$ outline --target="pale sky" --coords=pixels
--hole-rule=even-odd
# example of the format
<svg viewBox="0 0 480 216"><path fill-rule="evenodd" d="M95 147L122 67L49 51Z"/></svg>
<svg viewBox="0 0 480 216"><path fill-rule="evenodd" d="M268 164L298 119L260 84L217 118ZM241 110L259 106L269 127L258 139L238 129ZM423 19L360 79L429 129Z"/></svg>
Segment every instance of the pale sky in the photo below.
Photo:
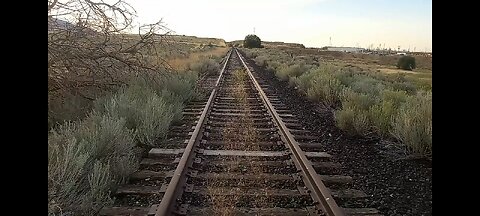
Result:
<svg viewBox="0 0 480 216"><path fill-rule="evenodd" d="M426 0L275 0L125 0L137 10L137 23L152 23L162 18L167 27L176 34L193 35L193 36L222 38L227 41L240 40L255 30L255 34L265 41L277 41L301 43L308 47L321 47L330 45L330 38L332 46L353 46L368 47L371 43L375 49L379 45L395 49L399 46L403 49L407 49L419 51L432 51L432 0Z"/></svg>

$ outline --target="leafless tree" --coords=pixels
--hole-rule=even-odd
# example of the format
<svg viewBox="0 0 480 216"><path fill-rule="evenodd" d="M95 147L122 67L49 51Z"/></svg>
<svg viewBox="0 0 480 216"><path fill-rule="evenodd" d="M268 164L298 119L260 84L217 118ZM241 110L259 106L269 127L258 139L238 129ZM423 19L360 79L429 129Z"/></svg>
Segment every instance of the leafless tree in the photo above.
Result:
<svg viewBox="0 0 480 216"><path fill-rule="evenodd" d="M49 96L60 90L74 91L84 87L93 87L104 89L120 86L125 83L127 78L140 73L157 73L169 67L160 56L158 49L169 44L166 36L171 32L163 25L161 20L156 23L138 27L138 34L126 34L134 28L132 24L137 12L127 3L121 0L112 3L102 0L48 0L48 56Z"/></svg>

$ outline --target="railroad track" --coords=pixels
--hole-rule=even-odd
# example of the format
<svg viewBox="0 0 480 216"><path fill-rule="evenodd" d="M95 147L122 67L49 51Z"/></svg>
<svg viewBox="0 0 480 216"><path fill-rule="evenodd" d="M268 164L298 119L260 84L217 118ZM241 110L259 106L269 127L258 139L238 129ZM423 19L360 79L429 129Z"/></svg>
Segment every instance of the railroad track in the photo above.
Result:
<svg viewBox="0 0 480 216"><path fill-rule="evenodd" d="M219 76L210 79L211 95L203 100L190 102L184 110L183 124L175 126L170 130L167 144L162 148L152 148L142 161L140 170L132 175L128 184L117 188L115 206L102 209L100 215L298 215L380 215L376 209L363 207L368 196L361 191L350 188L352 177L341 175L341 165L332 161L332 156L325 152L318 151L321 141L302 126L293 113L282 103L273 90L254 75L239 52L234 48L228 53Z"/></svg>

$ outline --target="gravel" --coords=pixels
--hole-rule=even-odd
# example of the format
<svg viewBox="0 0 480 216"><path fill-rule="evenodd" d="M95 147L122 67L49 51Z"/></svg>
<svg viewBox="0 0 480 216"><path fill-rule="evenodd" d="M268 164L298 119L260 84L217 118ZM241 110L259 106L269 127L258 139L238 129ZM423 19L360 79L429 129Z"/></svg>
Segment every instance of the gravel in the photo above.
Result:
<svg viewBox="0 0 480 216"><path fill-rule="evenodd" d="M333 155L336 161L342 164L344 174L350 175L354 179L353 187L363 191L371 196L367 201L367 207L376 208L384 215L432 215L432 169L430 161L405 157L400 147L375 137L355 137L347 135L335 126L332 108L308 100L287 83L276 79L273 73L256 66L252 60L248 59L249 64L253 67L255 72L269 84L277 93L281 99L291 110L295 110L297 116L307 129L311 130L314 134L322 138L323 142L323 150Z"/></svg>

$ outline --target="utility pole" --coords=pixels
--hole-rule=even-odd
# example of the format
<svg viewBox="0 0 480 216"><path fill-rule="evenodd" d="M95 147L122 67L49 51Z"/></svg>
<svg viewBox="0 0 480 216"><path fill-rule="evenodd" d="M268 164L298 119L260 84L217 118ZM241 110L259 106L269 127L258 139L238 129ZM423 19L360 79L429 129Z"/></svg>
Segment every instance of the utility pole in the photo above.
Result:
<svg viewBox="0 0 480 216"><path fill-rule="evenodd" d="M255 35L255 27L253 27L253 32Z"/></svg>

